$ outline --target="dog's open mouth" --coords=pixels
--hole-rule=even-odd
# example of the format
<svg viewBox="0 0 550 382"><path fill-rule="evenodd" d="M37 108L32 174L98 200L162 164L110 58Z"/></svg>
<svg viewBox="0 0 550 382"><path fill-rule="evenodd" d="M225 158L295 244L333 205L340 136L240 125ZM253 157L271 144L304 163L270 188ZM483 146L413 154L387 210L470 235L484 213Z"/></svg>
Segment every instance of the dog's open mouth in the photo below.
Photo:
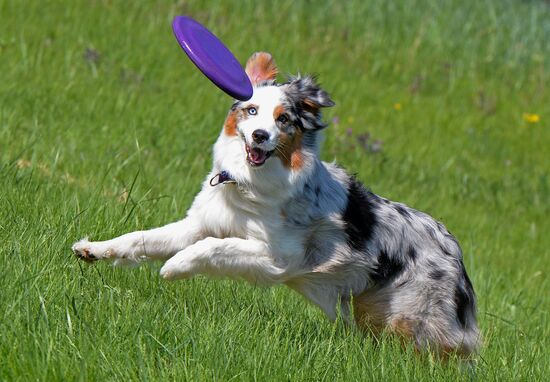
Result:
<svg viewBox="0 0 550 382"><path fill-rule="evenodd" d="M270 157L274 150L270 151L266 151L256 147L251 147L247 144L246 143L245 147L247 155L247 161L253 166L260 166L264 164L266 160Z"/></svg>

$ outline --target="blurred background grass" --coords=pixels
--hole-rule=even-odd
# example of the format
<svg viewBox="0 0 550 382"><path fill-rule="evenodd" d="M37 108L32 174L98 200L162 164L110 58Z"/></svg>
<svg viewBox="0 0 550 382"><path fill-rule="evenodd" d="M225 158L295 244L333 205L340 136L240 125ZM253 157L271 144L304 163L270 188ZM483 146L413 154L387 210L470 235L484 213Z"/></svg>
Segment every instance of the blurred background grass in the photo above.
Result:
<svg viewBox="0 0 550 382"><path fill-rule="evenodd" d="M324 115L331 124L325 134L323 158L341 163L378 193L420 209L443 221L461 242L479 300L479 318L486 340L474 378L498 380L540 380L550 372L549 284L550 134L549 130L550 6L547 1L348 1L211 2L201 1L0 1L0 269L3 285L0 301L0 380L204 379L272 380L397 379L461 379L465 377L454 362L444 366L403 351L390 340L377 345L339 324L330 324L318 311L284 288L258 289L239 283L199 279L171 284L158 280L158 265L127 271L104 264L83 267L70 256L69 244L85 235L101 240L132 230L162 225L183 216L211 164L211 146L219 132L231 100L208 82L183 54L172 35L170 25L173 15L188 14L214 31L243 63L254 50L271 51L282 73L316 73L337 104Z"/></svg>

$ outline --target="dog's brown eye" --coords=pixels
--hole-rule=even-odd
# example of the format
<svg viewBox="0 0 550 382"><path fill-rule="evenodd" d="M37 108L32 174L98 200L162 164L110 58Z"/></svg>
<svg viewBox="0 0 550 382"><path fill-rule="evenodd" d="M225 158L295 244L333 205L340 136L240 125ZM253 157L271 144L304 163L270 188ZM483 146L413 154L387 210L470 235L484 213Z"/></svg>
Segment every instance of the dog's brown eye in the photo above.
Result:
<svg viewBox="0 0 550 382"><path fill-rule="evenodd" d="M247 110L249 115L256 115L257 113L257 109L254 107L249 107Z"/></svg>
<svg viewBox="0 0 550 382"><path fill-rule="evenodd" d="M280 115L277 119L277 121L281 123L282 124L284 124L288 122L288 117L285 115Z"/></svg>

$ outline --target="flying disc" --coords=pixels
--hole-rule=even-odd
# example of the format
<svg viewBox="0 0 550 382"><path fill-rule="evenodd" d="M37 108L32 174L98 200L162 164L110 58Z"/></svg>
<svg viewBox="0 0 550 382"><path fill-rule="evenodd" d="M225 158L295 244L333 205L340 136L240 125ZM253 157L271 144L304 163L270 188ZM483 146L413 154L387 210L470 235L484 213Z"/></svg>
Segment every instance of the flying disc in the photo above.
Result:
<svg viewBox="0 0 550 382"><path fill-rule="evenodd" d="M176 16L173 21L172 25L174 34L181 47L197 68L217 86L222 90L234 98L245 101L251 98L253 93L252 85L248 77L239 62L227 47L211 32L205 27L190 17L184 16Z"/></svg>

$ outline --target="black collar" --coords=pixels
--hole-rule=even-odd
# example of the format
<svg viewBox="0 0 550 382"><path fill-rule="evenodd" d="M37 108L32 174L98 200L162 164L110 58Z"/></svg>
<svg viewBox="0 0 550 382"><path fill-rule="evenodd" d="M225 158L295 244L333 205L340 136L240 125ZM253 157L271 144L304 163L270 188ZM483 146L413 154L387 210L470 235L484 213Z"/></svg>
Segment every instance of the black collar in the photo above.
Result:
<svg viewBox="0 0 550 382"><path fill-rule="evenodd" d="M218 173L211 178L209 184L212 186L216 186L220 184L235 184L236 182L230 174L226 171L220 171L222 172Z"/></svg>

